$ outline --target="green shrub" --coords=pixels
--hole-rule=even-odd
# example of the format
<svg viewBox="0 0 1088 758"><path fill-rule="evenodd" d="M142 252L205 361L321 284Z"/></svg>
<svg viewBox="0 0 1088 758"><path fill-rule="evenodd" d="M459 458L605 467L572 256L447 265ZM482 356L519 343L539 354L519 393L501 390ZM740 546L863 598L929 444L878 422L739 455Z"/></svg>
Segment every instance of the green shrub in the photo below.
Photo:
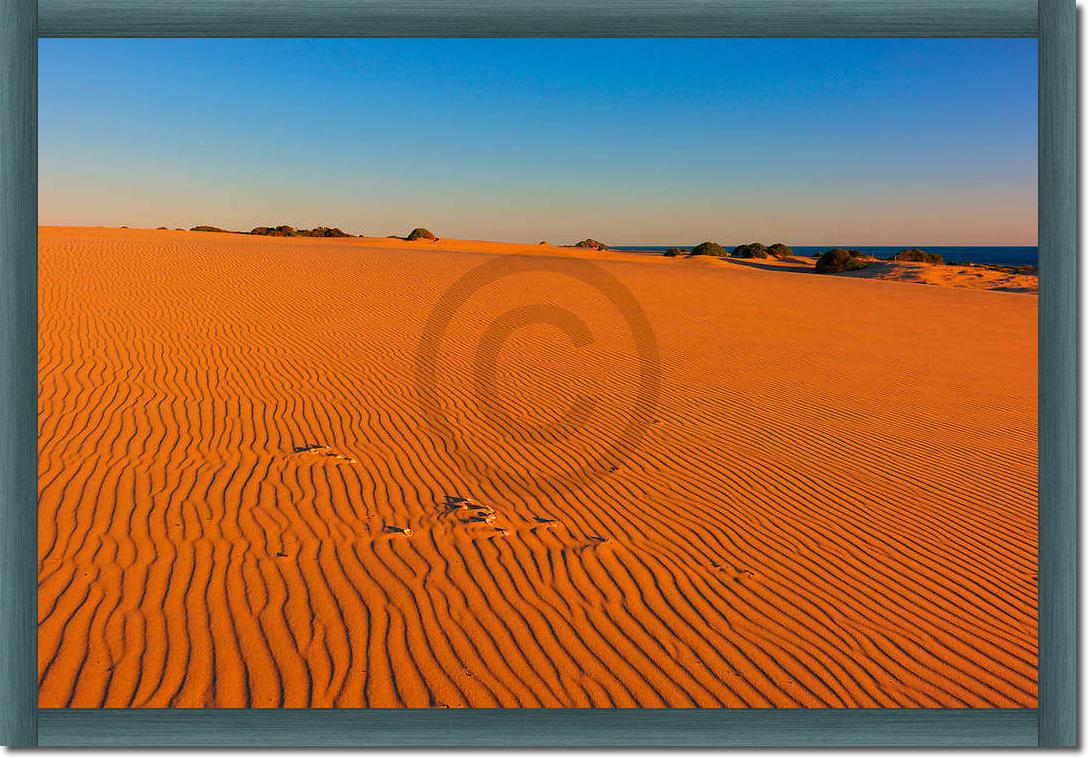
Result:
<svg viewBox="0 0 1088 758"><path fill-rule="evenodd" d="M815 268L816 273L837 273L862 269L869 265L863 258L864 256L860 251L837 248L824 252L816 263Z"/></svg>
<svg viewBox="0 0 1088 758"><path fill-rule="evenodd" d="M944 265L944 260L942 255L935 253L930 253L917 248L911 248L902 250L895 254L892 259L897 261L920 262L939 265Z"/></svg>
<svg viewBox="0 0 1088 758"><path fill-rule="evenodd" d="M256 227L250 231L250 235L271 236L295 236L296 231L293 227L284 225L273 227Z"/></svg>
<svg viewBox="0 0 1088 758"><path fill-rule="evenodd" d="M765 259L771 256L767 247L757 241L752 243L739 245L731 252L731 257L751 259L756 258Z"/></svg>
<svg viewBox="0 0 1088 758"><path fill-rule="evenodd" d="M685 251L682 249L673 247L665 250L662 254L667 257L676 257L684 255Z"/></svg>
<svg viewBox="0 0 1088 758"><path fill-rule="evenodd" d="M587 238L575 244L573 247L594 249L601 251L608 250L608 246L603 243L591 238Z"/></svg>
<svg viewBox="0 0 1088 758"><path fill-rule="evenodd" d="M316 227L312 229L296 229L287 225L281 225L273 227L257 227L251 230L248 234L262 236L297 237L351 237L352 235L345 233L340 228Z"/></svg>
<svg viewBox="0 0 1088 758"><path fill-rule="evenodd" d="M781 259L786 257L793 256L793 250L788 246L782 243L774 243L767 248L768 253L773 257L777 259Z"/></svg>
<svg viewBox="0 0 1088 758"><path fill-rule="evenodd" d="M689 254L692 256L701 256L724 257L728 255L727 251L719 244L714 242L706 241L694 247Z"/></svg>
<svg viewBox="0 0 1088 758"><path fill-rule="evenodd" d="M434 240L436 238L434 234L426 228L419 227L414 229L408 234L406 238L408 241L412 241L420 239Z"/></svg>
<svg viewBox="0 0 1088 758"><path fill-rule="evenodd" d="M226 232L227 230L220 228L212 226L202 225L197 226L193 227L189 231L202 232Z"/></svg>

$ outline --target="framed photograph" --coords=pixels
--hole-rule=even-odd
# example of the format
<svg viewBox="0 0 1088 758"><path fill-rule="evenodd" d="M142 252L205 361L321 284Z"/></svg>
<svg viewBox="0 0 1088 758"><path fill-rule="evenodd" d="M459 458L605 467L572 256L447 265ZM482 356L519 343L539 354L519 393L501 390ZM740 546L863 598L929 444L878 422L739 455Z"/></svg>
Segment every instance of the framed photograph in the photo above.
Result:
<svg viewBox="0 0 1088 758"><path fill-rule="evenodd" d="M1076 745L1076 445L1075 10L1072 0L591 2L271 0L194 6L151 0L0 0L0 738L9 746L1070 746Z"/></svg>

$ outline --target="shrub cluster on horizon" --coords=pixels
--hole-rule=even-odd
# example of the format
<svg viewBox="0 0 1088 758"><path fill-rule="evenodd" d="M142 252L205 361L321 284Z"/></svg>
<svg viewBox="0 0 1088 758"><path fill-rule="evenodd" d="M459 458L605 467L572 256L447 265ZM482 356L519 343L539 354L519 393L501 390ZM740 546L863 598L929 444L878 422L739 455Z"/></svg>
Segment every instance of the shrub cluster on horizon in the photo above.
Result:
<svg viewBox="0 0 1088 758"><path fill-rule="evenodd" d="M865 254L855 249L848 249L836 248L827 251L820 256L816 263L815 268L815 273L838 273L863 269L868 266Z"/></svg>
<svg viewBox="0 0 1088 758"><path fill-rule="evenodd" d="M429 230L421 227L417 227L410 232L405 239L408 241L412 241L420 239L432 240L436 239L435 235Z"/></svg>
<svg viewBox="0 0 1088 758"><path fill-rule="evenodd" d="M608 246L603 243L591 238L587 238L575 244L573 247L594 249L600 251L609 250Z"/></svg>
<svg viewBox="0 0 1088 758"><path fill-rule="evenodd" d="M728 253L724 247L717 243L709 241L704 241L693 248L689 255L694 256L727 257Z"/></svg>
<svg viewBox="0 0 1088 758"><path fill-rule="evenodd" d="M330 238L349 237L354 236L344 232L340 228L320 227L316 227L310 230L300 230L299 236L322 237Z"/></svg>
<svg viewBox="0 0 1088 758"><path fill-rule="evenodd" d="M248 232L234 231L208 225L199 225L190 228L190 231L201 232L213 232L243 234L262 236L303 237L350 237L355 236L334 227L316 227L312 229L299 229L286 225L271 227L256 227Z"/></svg>
<svg viewBox="0 0 1088 758"><path fill-rule="evenodd" d="M296 236L296 231L293 227L286 225L271 227L257 227L252 229L248 234L263 236Z"/></svg>
<svg viewBox="0 0 1088 758"><path fill-rule="evenodd" d="M943 265L944 261L943 256L937 253L930 253L921 249L915 248L909 248L897 252L892 258L892 260L914 262L920 262L938 265Z"/></svg>
<svg viewBox="0 0 1088 758"><path fill-rule="evenodd" d="M338 228L322 227L316 227L312 229L296 229L287 225L282 225L273 227L257 227L251 230L248 234L262 236L303 237L348 237L352 236Z"/></svg>
<svg viewBox="0 0 1088 758"><path fill-rule="evenodd" d="M730 253L730 257L745 259L765 259L770 257L766 247L761 243L753 242L751 243L741 244L735 247Z"/></svg>
<svg viewBox="0 0 1088 758"><path fill-rule="evenodd" d="M677 257L686 254L692 256L729 257L743 259L766 259L770 258L781 259L793 255L793 250L788 246L782 243L774 243L770 247L758 242L754 242L738 245L731 251L721 244L709 241L698 244L688 252L680 248L670 248L664 251L663 255L670 257Z"/></svg>
<svg viewBox="0 0 1088 758"><path fill-rule="evenodd" d="M737 246L731 253L731 257L746 259L765 259L769 258L780 259L793 255L793 250L788 246L782 243L777 243L767 246L759 242L753 242Z"/></svg>
<svg viewBox="0 0 1088 758"><path fill-rule="evenodd" d="M766 246L758 242L738 245L731 253L731 257L746 259L766 259L772 256Z"/></svg>

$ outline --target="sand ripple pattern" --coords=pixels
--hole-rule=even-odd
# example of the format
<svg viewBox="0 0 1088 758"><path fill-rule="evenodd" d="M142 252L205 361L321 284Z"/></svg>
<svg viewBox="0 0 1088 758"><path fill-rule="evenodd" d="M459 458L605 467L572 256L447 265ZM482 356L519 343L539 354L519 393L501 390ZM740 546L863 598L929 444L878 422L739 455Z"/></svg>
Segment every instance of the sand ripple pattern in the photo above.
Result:
<svg viewBox="0 0 1088 758"><path fill-rule="evenodd" d="M417 395L415 353L431 311L452 284L492 254L433 245L419 251L367 249L352 241L275 239L163 231L42 229L40 245L39 703L44 707L988 707L1036 705L1036 298L1020 294L925 287L620 257L596 261L638 298L660 348L661 389L642 440L617 461L606 460L638 389L638 356L628 327L598 294L544 268L489 282L445 332L434 378L447 429L428 424ZM510 330L489 367L493 397L478 397L477 347L500 315L539 303L578 313L593 339L573 340L543 323ZM540 474L587 469L607 471L574 489ZM593 404L574 428L568 412L587 396ZM465 462L502 460L501 471Z"/></svg>

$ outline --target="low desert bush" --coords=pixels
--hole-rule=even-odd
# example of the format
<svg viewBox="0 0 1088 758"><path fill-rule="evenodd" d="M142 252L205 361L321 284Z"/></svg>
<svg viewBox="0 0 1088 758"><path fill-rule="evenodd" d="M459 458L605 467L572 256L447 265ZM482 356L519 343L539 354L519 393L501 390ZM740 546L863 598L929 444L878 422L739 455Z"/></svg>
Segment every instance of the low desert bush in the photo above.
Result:
<svg viewBox="0 0 1088 758"><path fill-rule="evenodd" d="M253 228L250 232L251 235L267 236L282 236L287 237L296 235L296 231L293 227L286 225L271 227L259 227Z"/></svg>
<svg viewBox="0 0 1088 758"><path fill-rule="evenodd" d="M587 238L575 244L573 247L594 249L599 251L608 250L608 246L601 242L591 238Z"/></svg>
<svg viewBox="0 0 1088 758"><path fill-rule="evenodd" d="M920 262L940 265L944 265L944 259L940 254L927 252L917 248L903 249L893 256L893 260L899 261Z"/></svg>
<svg viewBox="0 0 1088 758"><path fill-rule="evenodd" d="M298 230L298 236L337 238L350 237L351 235L344 232L338 228L322 227L316 227L310 230Z"/></svg>
<svg viewBox="0 0 1088 758"><path fill-rule="evenodd" d="M348 237L352 236L338 228L322 227L316 227L312 229L299 229L286 225L271 227L257 227L248 232L252 235L265 236L296 237Z"/></svg>
<svg viewBox="0 0 1088 758"><path fill-rule="evenodd" d="M432 232L425 228L417 227L408 234L406 238L408 241L412 241L420 239L432 240L436 239L435 235Z"/></svg>
<svg viewBox="0 0 1088 758"><path fill-rule="evenodd" d="M864 256L859 251L838 248L827 251L821 255L815 266L815 272L820 273L838 273L862 269L868 266L868 262L863 260Z"/></svg>
<svg viewBox="0 0 1088 758"><path fill-rule="evenodd" d="M662 254L667 257L677 257L681 256L685 254L684 250L680 248L673 247L665 250Z"/></svg>
<svg viewBox="0 0 1088 758"><path fill-rule="evenodd" d="M694 247L689 254L692 256L701 256L724 257L728 255L727 251L719 244L714 242L706 241Z"/></svg>
<svg viewBox="0 0 1088 758"><path fill-rule="evenodd" d="M735 258L753 259L755 258L764 259L771 257L767 247L757 241L752 243L744 244L735 247L730 255Z"/></svg>
<svg viewBox="0 0 1088 758"><path fill-rule="evenodd" d="M768 253L773 257L777 259L781 259L790 256L794 255L792 248L782 243L774 243L767 248Z"/></svg>

